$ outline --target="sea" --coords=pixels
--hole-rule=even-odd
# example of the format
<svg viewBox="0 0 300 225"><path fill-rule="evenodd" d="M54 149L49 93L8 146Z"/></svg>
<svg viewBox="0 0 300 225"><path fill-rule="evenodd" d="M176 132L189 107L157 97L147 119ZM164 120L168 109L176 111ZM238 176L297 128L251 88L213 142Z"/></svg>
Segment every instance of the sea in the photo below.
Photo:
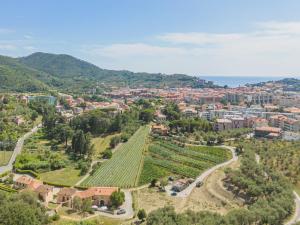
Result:
<svg viewBox="0 0 300 225"><path fill-rule="evenodd" d="M234 76L200 76L198 77L207 81L212 81L214 84L222 86L227 85L230 87L236 87L243 86L247 84L253 84L263 82L271 81L275 81L280 80L285 78L287 77L281 77L275 76L277 77L259 76Z"/></svg>

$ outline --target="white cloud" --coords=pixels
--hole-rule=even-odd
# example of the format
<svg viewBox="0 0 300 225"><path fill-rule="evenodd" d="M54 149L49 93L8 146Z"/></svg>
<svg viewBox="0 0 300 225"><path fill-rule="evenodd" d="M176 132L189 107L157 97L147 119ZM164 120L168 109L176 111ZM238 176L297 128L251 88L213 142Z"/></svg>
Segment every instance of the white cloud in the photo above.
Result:
<svg viewBox="0 0 300 225"><path fill-rule="evenodd" d="M300 76L300 22L281 22L271 21L267 22L256 23L254 31L241 33L207 33L203 32L175 33L168 33L155 36L153 43L159 42L158 44L136 43L119 43L103 46L95 46L86 48L87 57L100 66L117 69L127 69L135 71L161 72L170 73L186 73L194 75L200 74L229 75L245 75L280 76L285 75Z"/></svg>
<svg viewBox="0 0 300 225"><path fill-rule="evenodd" d="M11 51L16 49L18 48L14 45L10 44L1 44L0 42L0 50L3 50L8 51L6 50Z"/></svg>

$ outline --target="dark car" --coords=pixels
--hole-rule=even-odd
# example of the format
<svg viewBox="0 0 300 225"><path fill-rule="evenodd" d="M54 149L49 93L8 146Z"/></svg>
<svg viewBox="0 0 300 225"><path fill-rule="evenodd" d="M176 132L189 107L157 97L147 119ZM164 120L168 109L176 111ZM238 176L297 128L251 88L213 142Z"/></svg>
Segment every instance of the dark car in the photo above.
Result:
<svg viewBox="0 0 300 225"><path fill-rule="evenodd" d="M177 193L176 192L172 192L171 195L172 196L177 196Z"/></svg>
<svg viewBox="0 0 300 225"><path fill-rule="evenodd" d="M196 183L196 187L200 187L204 184L202 183L204 182L200 181Z"/></svg>
<svg viewBox="0 0 300 225"><path fill-rule="evenodd" d="M117 215L124 214L126 213L126 210L124 209L120 209L117 211Z"/></svg>

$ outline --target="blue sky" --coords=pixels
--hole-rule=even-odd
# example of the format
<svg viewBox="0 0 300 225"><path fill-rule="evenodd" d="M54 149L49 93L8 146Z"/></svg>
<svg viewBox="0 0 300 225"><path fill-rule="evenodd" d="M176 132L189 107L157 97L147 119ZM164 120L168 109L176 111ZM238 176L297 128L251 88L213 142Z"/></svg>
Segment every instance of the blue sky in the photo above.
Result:
<svg viewBox="0 0 300 225"><path fill-rule="evenodd" d="M0 14L0 54L12 56L23 56L38 51L69 54L93 63L103 68L114 69L125 69L135 71L171 73L186 73L192 75L289 76L300 76L300 1L296 0L171 0L88 0L84 1L74 0L28 0L24 1L10 0L2 0Z"/></svg>

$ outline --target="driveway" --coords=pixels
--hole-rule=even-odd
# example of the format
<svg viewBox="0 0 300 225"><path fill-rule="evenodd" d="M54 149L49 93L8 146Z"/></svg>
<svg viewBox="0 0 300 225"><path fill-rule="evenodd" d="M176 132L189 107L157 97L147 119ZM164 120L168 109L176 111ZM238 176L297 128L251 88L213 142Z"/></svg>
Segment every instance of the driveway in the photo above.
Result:
<svg viewBox="0 0 300 225"><path fill-rule="evenodd" d="M13 153L8 164L5 166L0 167L0 174L8 171L12 170L13 166L13 164L17 156L21 152L23 147L24 141L37 131L41 126L41 124L35 127L30 131L24 135L20 138L18 140Z"/></svg>
<svg viewBox="0 0 300 225"><path fill-rule="evenodd" d="M223 163L217 165L209 169L204 172L198 177L197 177L193 183L192 183L186 188L180 192L178 192L176 196L173 197L188 197L191 193L194 188L195 188L197 183L201 181L202 182L212 173L218 169L227 165L228 165L233 162L238 160L238 157L235 152L235 147L225 146L224 145L220 147L222 147L227 149L231 151L232 154L232 158L229 160ZM171 185L167 185L169 186L166 186L166 191L168 195L172 195L170 194L174 191L171 191Z"/></svg>

